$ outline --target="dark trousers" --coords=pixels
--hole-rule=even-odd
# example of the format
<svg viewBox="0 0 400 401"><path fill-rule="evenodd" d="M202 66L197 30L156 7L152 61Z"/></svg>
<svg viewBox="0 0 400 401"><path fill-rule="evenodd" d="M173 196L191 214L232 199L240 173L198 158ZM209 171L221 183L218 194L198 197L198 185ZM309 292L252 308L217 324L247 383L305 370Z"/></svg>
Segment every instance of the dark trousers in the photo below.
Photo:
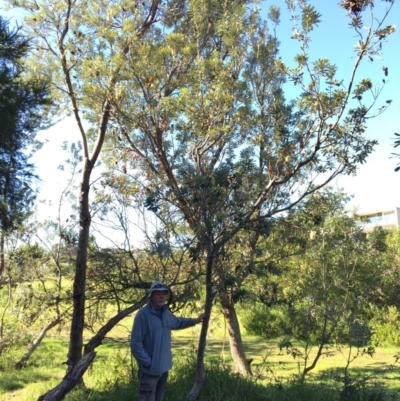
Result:
<svg viewBox="0 0 400 401"><path fill-rule="evenodd" d="M168 371L158 376L151 376L144 373L139 369L138 373L139 383L139 401L162 401L164 396L168 375Z"/></svg>

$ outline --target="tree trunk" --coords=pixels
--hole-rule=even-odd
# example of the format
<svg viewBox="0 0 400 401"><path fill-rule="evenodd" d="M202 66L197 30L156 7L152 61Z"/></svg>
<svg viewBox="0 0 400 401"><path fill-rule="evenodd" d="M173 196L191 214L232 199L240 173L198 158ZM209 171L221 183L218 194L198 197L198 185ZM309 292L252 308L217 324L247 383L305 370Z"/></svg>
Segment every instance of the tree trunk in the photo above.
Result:
<svg viewBox="0 0 400 401"><path fill-rule="evenodd" d="M81 359L83 350L83 337L85 310L85 297L87 258L87 249L89 237L89 233L91 218L89 207L89 185L92 168L90 160L86 159L84 164L82 181L80 185L79 206L79 231L78 246L73 287L73 310L70 333L70 339L67 364L68 368L66 373L70 373Z"/></svg>
<svg viewBox="0 0 400 401"><path fill-rule="evenodd" d="M5 271L5 243L7 219L7 206L2 210L1 218L0 235L0 285ZM8 162L8 167L5 173L4 187L2 189L2 196L0 201L6 205L7 205L7 199L6 199L8 191L9 181L9 176L11 164L11 155Z"/></svg>
<svg viewBox="0 0 400 401"><path fill-rule="evenodd" d="M238 373L245 377L252 375L252 374L249 362L246 358L238 319L234 305L229 298L229 295L225 292L220 292L220 300L222 308L222 312L226 320L229 338L231 355L233 360L234 366L234 370Z"/></svg>
<svg viewBox="0 0 400 401"><path fill-rule="evenodd" d="M98 332L95 336L91 338L84 348L84 357L75 365L80 367L83 363L84 369L83 371L81 366L75 374L75 368L65 376L62 382L44 395L40 397L38 401L57 401L63 399L56 397L64 396L76 386L82 379L82 377L88 367L95 357L94 349L100 345L108 332L114 328L117 323L133 312L141 307L147 300L147 296L133 305L121 311L107 322ZM88 355L92 355L89 358Z"/></svg>
<svg viewBox="0 0 400 401"><path fill-rule="evenodd" d="M5 269L5 255L4 251L5 243L5 233L3 229L1 227L0 236L0 284L2 283L2 279Z"/></svg>
<svg viewBox="0 0 400 401"><path fill-rule="evenodd" d="M37 338L33 341L31 345L27 351L23 356L15 365L15 369L22 369L22 368L36 349L41 343L47 332L60 323L61 319L58 315L52 322L51 322L42 329Z"/></svg>
<svg viewBox="0 0 400 401"><path fill-rule="evenodd" d="M91 352L85 355L73 369L73 370L69 372L58 386L38 398L38 401L61 401L78 383L82 381L82 377L85 372L92 362L96 355L95 351L91 351Z"/></svg>
<svg viewBox="0 0 400 401"><path fill-rule="evenodd" d="M212 308L213 299L214 297L212 285L212 274L215 261L215 257L213 253L207 257L206 276L206 289L205 312L205 317L203 321L200 335L198 349L196 365L196 378L195 382L186 399L188 401L192 401L196 400L200 392L205 380L204 361L204 357L208 330Z"/></svg>

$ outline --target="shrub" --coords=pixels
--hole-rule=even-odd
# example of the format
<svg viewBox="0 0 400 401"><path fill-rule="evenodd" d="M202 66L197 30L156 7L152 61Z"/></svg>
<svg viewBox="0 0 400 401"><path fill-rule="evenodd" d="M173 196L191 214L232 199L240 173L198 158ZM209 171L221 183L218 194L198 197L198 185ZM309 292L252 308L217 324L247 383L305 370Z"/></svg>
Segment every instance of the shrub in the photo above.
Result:
<svg viewBox="0 0 400 401"><path fill-rule="evenodd" d="M377 346L400 346L400 314L397 308L393 306L389 306L382 308L372 305L371 310L373 316L370 321L370 325L373 333L372 338L372 342Z"/></svg>
<svg viewBox="0 0 400 401"><path fill-rule="evenodd" d="M249 308L244 308L241 313L243 325L249 335L254 335L261 336L267 339L274 339L284 335L288 324L288 319L287 306L277 305L270 307L268 307L262 304L256 304Z"/></svg>

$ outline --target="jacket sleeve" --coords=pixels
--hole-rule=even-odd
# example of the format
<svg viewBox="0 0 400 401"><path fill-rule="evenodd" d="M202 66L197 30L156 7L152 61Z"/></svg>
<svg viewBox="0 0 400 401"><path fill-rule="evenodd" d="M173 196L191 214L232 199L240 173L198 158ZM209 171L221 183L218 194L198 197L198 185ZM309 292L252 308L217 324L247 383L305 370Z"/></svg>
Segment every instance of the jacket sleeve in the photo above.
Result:
<svg viewBox="0 0 400 401"><path fill-rule="evenodd" d="M149 367L151 364L151 359L145 349L144 344L144 339L146 327L145 323L145 319L141 316L137 314L135 317L132 330L130 346L131 346L131 351L134 356L138 362L138 364L144 367Z"/></svg>
<svg viewBox="0 0 400 401"><path fill-rule="evenodd" d="M170 312L171 328L172 329L177 329L177 330L186 328L191 327L197 324L197 319L193 318L189 318L177 317Z"/></svg>

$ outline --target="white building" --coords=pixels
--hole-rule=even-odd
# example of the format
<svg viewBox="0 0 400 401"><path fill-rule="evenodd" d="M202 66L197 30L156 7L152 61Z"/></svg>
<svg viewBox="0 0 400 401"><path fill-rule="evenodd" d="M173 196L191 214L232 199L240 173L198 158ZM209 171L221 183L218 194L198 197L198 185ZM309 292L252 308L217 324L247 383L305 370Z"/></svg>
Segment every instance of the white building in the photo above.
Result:
<svg viewBox="0 0 400 401"><path fill-rule="evenodd" d="M363 226L366 231L370 231L375 227L379 226L386 229L395 228L400 226L400 208L396 207L392 209L375 210L367 212L358 212L357 216L360 221L359 224Z"/></svg>

